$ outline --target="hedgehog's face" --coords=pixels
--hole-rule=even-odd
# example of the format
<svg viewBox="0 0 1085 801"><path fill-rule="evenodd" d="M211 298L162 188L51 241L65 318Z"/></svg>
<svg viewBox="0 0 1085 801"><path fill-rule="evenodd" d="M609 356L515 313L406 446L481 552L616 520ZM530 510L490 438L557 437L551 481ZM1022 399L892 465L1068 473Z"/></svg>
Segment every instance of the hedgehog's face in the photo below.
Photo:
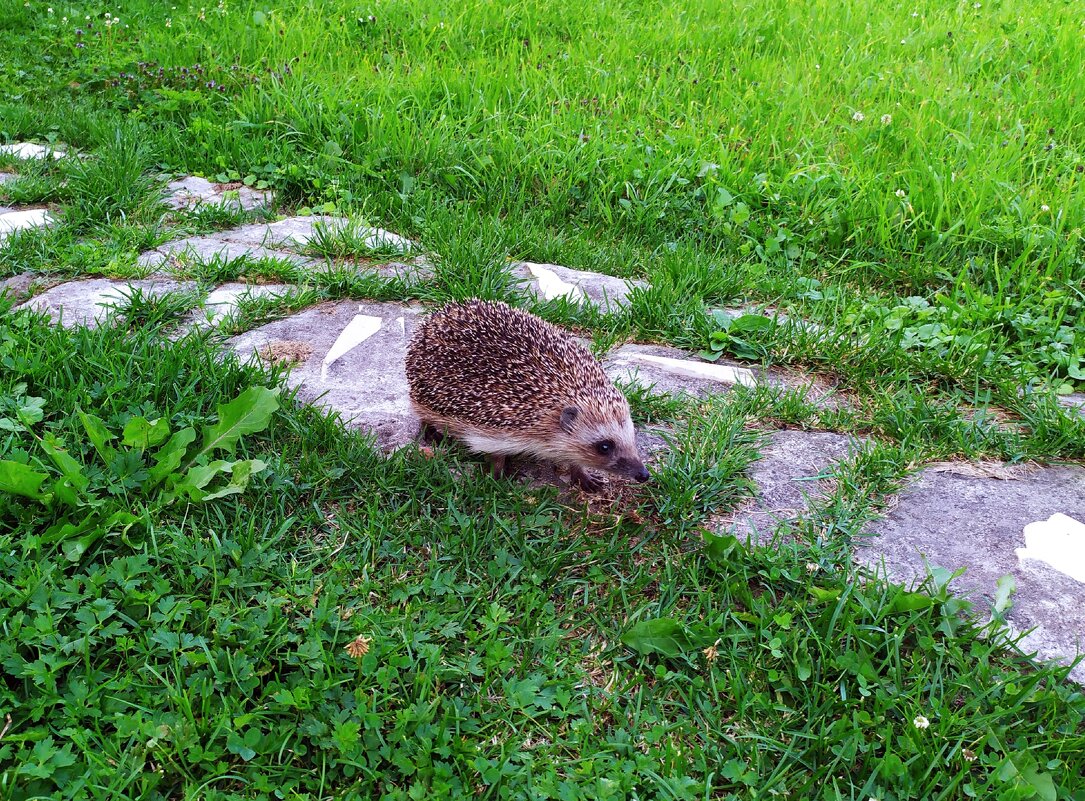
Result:
<svg viewBox="0 0 1085 801"><path fill-rule="evenodd" d="M635 440L635 432L627 405L617 415L599 416L587 413L579 407L570 405L564 408L560 414L559 425L563 438L567 439L562 448L569 461L586 468L606 471L616 475L644 482L648 480L650 475L639 455Z"/></svg>

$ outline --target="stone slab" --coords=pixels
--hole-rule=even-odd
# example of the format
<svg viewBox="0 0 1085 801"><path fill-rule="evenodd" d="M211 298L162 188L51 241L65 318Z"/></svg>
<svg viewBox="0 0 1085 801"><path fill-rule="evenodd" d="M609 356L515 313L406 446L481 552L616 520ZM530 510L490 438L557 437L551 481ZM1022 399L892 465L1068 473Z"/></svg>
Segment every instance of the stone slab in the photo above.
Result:
<svg viewBox="0 0 1085 801"><path fill-rule="evenodd" d="M0 215L0 240L17 231L46 226L52 223L53 219L46 209L42 208L28 209L9 211Z"/></svg>
<svg viewBox="0 0 1085 801"><path fill-rule="evenodd" d="M339 413L346 424L374 433L381 448L391 450L406 445L418 435L419 425L410 410L408 387L404 364L407 344L421 313L420 307L391 303L359 303L355 300L322 304L240 335L229 342L240 357L276 358L276 354L285 354L294 365L287 378L290 387L299 387L298 399Z"/></svg>
<svg viewBox="0 0 1085 801"><path fill-rule="evenodd" d="M29 272L25 272L0 280L0 295L6 294L16 301L24 301L33 295L37 291L43 291L63 282L62 279Z"/></svg>
<svg viewBox="0 0 1085 801"><path fill-rule="evenodd" d="M644 281L632 281L598 273L571 269L563 266L522 261L511 264L513 276L523 292L538 301L546 301L566 296L571 302L591 304L603 311L618 312L628 305L628 299L632 288L648 286Z"/></svg>
<svg viewBox="0 0 1085 801"><path fill-rule="evenodd" d="M235 311L243 300L251 298L271 298L280 297L289 293L293 287L283 284L248 284L241 282L230 282L216 287L203 300L202 307L192 313L186 325L201 328L217 324L224 318Z"/></svg>
<svg viewBox="0 0 1085 801"><path fill-rule="evenodd" d="M246 257L253 259L273 259L299 264L310 263L310 260L289 251L266 248L262 246L235 242L219 234L191 237L163 244L154 250L139 255L138 262L141 266L156 267L172 264L182 266L187 259L207 263L215 260L230 261Z"/></svg>
<svg viewBox="0 0 1085 801"><path fill-rule="evenodd" d="M240 183L226 184L217 184L195 175L169 182L166 187L165 205L176 210L193 208L202 204L211 205L220 205L247 211L270 205L273 199L273 192L257 190Z"/></svg>
<svg viewBox="0 0 1085 801"><path fill-rule="evenodd" d="M950 466L927 468L900 495L898 504L887 516L869 526L870 538L858 543L856 561L879 570L883 562L890 581L909 585L923 580L928 574L927 564L953 570L966 567L966 572L949 586L955 593L969 596L981 611L990 607L999 577L1012 575L1017 587L1007 619L1013 631L1030 631L1019 644L1026 653L1036 652L1041 659L1068 662L1085 646L1085 585L1045 563L1031 559L1020 559L1015 549L1026 547L1024 528L1060 513L1085 523L1085 466L1053 466L1029 471ZM1085 663L1071 674L1078 683L1085 683Z"/></svg>
<svg viewBox="0 0 1085 801"><path fill-rule="evenodd" d="M764 386L801 391L809 402L821 406L834 407L848 402L835 389L818 378L792 370L774 368L766 369L758 365L742 364L724 359L713 362L706 361L680 349L653 345L627 344L611 351L603 361L604 369L612 379L651 388L653 393L684 394L699 397L728 391L736 385L751 387Z"/></svg>
<svg viewBox="0 0 1085 801"><path fill-rule="evenodd" d="M47 313L53 321L68 327L81 326L95 327L103 322L110 312L110 307L120 303L131 288L138 289L146 294L159 295L175 291L194 291L198 286L192 282L179 282L162 279L150 279L126 281L116 281L105 279L92 279L62 283L32 298L18 307Z"/></svg>
<svg viewBox="0 0 1085 801"><path fill-rule="evenodd" d="M1070 395L1058 397L1058 401L1063 407L1079 416L1085 417L1085 393L1075 393Z"/></svg>
<svg viewBox="0 0 1085 801"><path fill-rule="evenodd" d="M43 159L48 158L59 159L65 157L65 151L56 149L51 146L32 143L13 143L11 144L0 145L0 154L13 156L22 160Z"/></svg>
<svg viewBox="0 0 1085 801"><path fill-rule="evenodd" d="M863 441L844 434L793 430L780 430L772 433L762 447L759 459L750 467L749 476L756 488L754 498L725 517L713 521L713 526L719 531L735 535L739 540L766 544L771 542L775 535L808 511L811 502L827 493L834 466L855 456Z"/></svg>

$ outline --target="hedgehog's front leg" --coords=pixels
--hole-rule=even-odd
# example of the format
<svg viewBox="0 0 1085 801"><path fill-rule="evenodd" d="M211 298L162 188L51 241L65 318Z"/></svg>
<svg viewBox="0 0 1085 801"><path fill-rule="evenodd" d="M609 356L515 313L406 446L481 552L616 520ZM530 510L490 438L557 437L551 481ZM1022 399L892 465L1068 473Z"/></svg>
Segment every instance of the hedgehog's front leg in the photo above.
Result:
<svg viewBox="0 0 1085 801"><path fill-rule="evenodd" d="M493 478L500 479L508 476L507 458L505 454L490 454L489 457Z"/></svg>
<svg viewBox="0 0 1085 801"><path fill-rule="evenodd" d="M582 467L575 464L571 466L571 479L575 483L583 490L590 493L597 492L603 488L603 481L593 476L586 470Z"/></svg>
<svg viewBox="0 0 1085 801"><path fill-rule="evenodd" d="M421 438L423 442L428 445L438 445L442 443L446 437L445 431L432 424L423 422L421 429Z"/></svg>

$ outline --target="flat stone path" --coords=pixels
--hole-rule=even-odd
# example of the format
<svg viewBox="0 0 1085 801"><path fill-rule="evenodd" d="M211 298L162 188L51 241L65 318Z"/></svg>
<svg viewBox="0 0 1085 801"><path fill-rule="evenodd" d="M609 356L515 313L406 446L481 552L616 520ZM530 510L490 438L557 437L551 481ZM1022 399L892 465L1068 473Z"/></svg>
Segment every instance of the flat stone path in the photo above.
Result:
<svg viewBox="0 0 1085 801"><path fill-rule="evenodd" d="M1085 479L1085 467L1071 466L1043 468L1027 472L976 465L928 467L900 496L897 505L855 542L858 562L906 585L924 580L929 566L966 570L950 587L975 598L980 608L989 603L999 578L1011 575L1018 586L1007 622L1025 636L1020 645L1046 659L1072 660L1085 636ZM186 291L202 298L181 329L217 325L253 298L271 299L297 290L297 285L232 282L207 288L184 278L192 267L212 260L271 259L290 264L300 282L329 270L365 271L418 284L434 279L434 270L421 245L387 230L363 227L339 216L290 217L177 240L139 255L139 263L154 274L143 280L86 279L66 281L44 289L18 307L41 311L65 326L96 326L135 288L147 295ZM242 358L291 365L287 381L301 400L338 414L344 425L365 429L385 451L407 446L418 435L418 423L410 413L403 361L408 340L424 309L418 304L345 301L321 303L232 337L226 345ZM833 489L833 477L865 444L839 432L768 431L765 446L749 473L757 491L749 503L711 521L715 528L764 545L785 534ZM659 392L707 398L741 386L794 390L823 407L848 402L817 376L726 361L708 362L677 348L625 343L606 354L602 362L609 376ZM567 300L609 314L628 313L631 297L648 284L551 264L512 262L507 269L525 301ZM274 205L272 193L190 177L173 181L164 188L165 204L179 212L213 204L246 210ZM329 260L314 255L313 243L323 230L333 236L350 226L351 241L398 258ZM50 224L53 218L46 209L0 208L0 240L14 232ZM637 439L645 455L664 456L667 442L654 430L640 430ZM0 291L28 294L35 290L36 277L22 274L0 282ZM46 147L14 145L7 151L34 158L59 157ZM555 482L562 478L544 464L525 468L528 479ZM1085 397L1061 399L1068 409L1085 408ZM1085 684L1085 665L1073 677Z"/></svg>

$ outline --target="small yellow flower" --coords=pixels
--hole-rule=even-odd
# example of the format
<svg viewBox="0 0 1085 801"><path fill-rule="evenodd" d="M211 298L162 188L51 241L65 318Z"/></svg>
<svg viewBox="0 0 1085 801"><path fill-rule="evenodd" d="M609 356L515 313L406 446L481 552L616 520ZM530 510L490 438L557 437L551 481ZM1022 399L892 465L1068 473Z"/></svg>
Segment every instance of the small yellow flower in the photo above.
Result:
<svg viewBox="0 0 1085 801"><path fill-rule="evenodd" d="M921 715L917 715L913 720L913 725L918 729L922 730L928 728L931 722L925 716Z"/></svg>
<svg viewBox="0 0 1085 801"><path fill-rule="evenodd" d="M362 635L358 635L355 639L346 645L345 649L350 656L354 658L360 658L369 652L371 640L373 639Z"/></svg>

